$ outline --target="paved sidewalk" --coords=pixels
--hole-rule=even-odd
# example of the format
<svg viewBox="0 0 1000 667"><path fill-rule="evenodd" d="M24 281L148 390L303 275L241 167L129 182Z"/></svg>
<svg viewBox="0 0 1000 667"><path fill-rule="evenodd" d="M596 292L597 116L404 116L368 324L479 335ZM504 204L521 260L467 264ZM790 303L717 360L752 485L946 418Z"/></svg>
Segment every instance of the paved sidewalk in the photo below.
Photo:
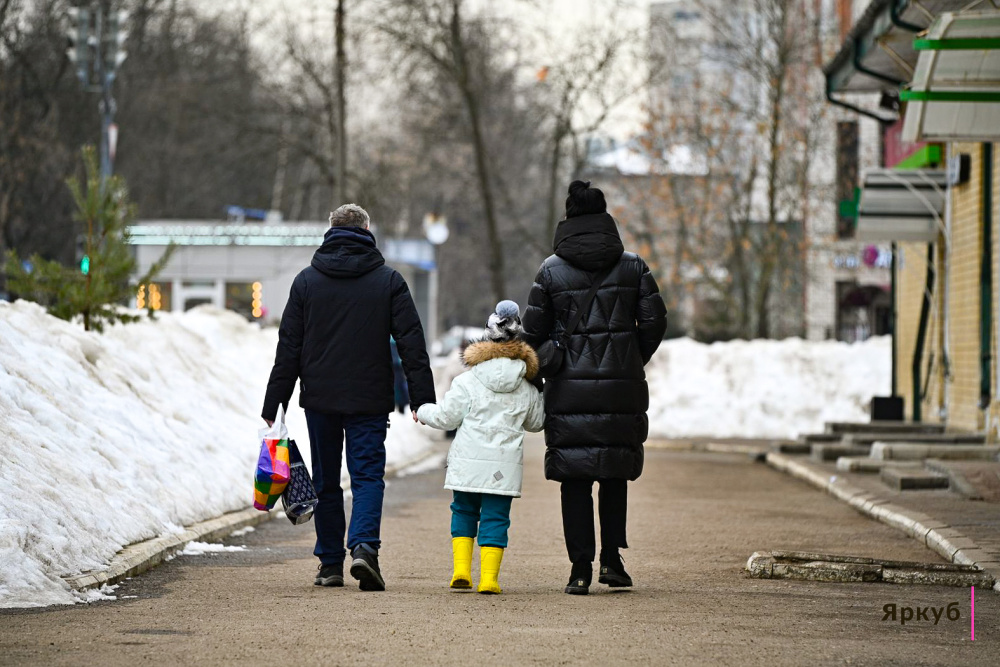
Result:
<svg viewBox="0 0 1000 667"><path fill-rule="evenodd" d="M124 584L116 593L137 598L43 611L0 612L0 665L270 664L311 665L397 664L484 665L557 664L994 665L1000 640L1000 595L977 595L975 643L969 641L969 591L957 588L803 582L749 579L742 569L753 551L776 549L825 552L905 560L937 560L936 555L898 531L868 519L828 495L742 455L648 450L644 477L630 488L630 544L625 561L637 584L634 591L613 593L598 585L588 598L562 594L569 569L561 538L558 486L542 479L540 438L529 440L524 498L515 502L510 545L501 574L504 596L450 593L449 494L441 490L442 472L393 480L389 485L383 565L390 589L384 593L362 593L355 588L322 589L312 586L311 529L275 520L229 543L247 544L248 551L178 559ZM882 622L884 605L943 608L954 601L962 612L960 621Z"/></svg>
<svg viewBox="0 0 1000 667"><path fill-rule="evenodd" d="M901 490L892 488L881 482L878 474L842 471L838 469L835 462L819 462L807 457L770 453L767 461L779 469L789 468L788 472L806 478L831 490L836 486L838 494L846 497L852 495L851 488L857 492L857 500L866 501L857 509L866 513L875 513L888 523L895 523L906 532L913 533L912 525L932 529L911 536L936 548L939 553L958 563L975 564L986 570L997 579L996 590L1000 592L1000 503L984 500L970 500L948 489ZM914 524L908 518L914 518L918 523Z"/></svg>

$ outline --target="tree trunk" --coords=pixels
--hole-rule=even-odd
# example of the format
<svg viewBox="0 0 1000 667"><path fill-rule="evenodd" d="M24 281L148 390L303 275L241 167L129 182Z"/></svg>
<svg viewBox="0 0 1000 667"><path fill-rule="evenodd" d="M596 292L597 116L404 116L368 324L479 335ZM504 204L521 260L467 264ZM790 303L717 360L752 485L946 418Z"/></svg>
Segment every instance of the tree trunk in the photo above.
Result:
<svg viewBox="0 0 1000 667"><path fill-rule="evenodd" d="M553 135L553 143L549 166L549 182L546 212L546 236L543 241L552 242L558 221L557 206L556 200L558 191L559 165L561 158L561 150L564 137L561 120L558 120Z"/></svg>
<svg viewBox="0 0 1000 667"><path fill-rule="evenodd" d="M505 275L503 251L498 231L492 187L489 177L486 160L486 150L480 126L478 103L472 94L464 94L465 99L471 122L478 180L484 208L488 233L491 280L495 300L499 302L505 298Z"/></svg>
<svg viewBox="0 0 1000 667"><path fill-rule="evenodd" d="M281 135L279 137L279 144L277 158L277 163L275 175L270 208L277 211L283 210L286 181L286 175L288 163L288 143L286 138L290 130L290 122L286 119L283 123Z"/></svg>
<svg viewBox="0 0 1000 667"><path fill-rule="evenodd" d="M338 206L347 203L346 186L346 174L347 152L345 80L346 74L346 59L344 43L345 22L344 0L338 0L336 8L335 31L336 74L337 118L337 149L336 198Z"/></svg>
<svg viewBox="0 0 1000 667"><path fill-rule="evenodd" d="M7 229L9 222L10 201L12 197L10 190L4 187L4 183L0 182L0 219L0 293L5 292L7 283L5 267L7 262Z"/></svg>
<svg viewBox="0 0 1000 667"><path fill-rule="evenodd" d="M781 154L781 130L783 121L782 106L788 65L786 44L782 41L778 45L778 54L772 78L774 87L771 93L768 142L769 146L767 195L768 207L768 219L759 259L761 267L757 288L756 304L757 317L756 338L769 338L771 333L769 301L779 254L777 208L779 166ZM787 22L786 7L781 6L781 40L787 40L785 29Z"/></svg>
<svg viewBox="0 0 1000 667"><path fill-rule="evenodd" d="M505 283L503 250L497 224L494 195L487 165L487 150L482 132L479 101L470 81L464 46L460 9L462 0L453 0L452 8L451 33L452 49L455 67L456 78L469 118L476 164L477 178L482 199L487 228L489 263L492 291L497 302L505 298Z"/></svg>

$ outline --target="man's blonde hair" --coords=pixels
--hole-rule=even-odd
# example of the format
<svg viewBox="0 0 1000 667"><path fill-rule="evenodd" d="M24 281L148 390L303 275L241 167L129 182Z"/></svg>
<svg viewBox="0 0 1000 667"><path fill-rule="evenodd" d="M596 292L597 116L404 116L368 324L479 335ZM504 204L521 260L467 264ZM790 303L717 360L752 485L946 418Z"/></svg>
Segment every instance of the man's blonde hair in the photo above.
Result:
<svg viewBox="0 0 1000 667"><path fill-rule="evenodd" d="M329 220L331 228L340 226L365 228L369 226L370 222L369 214L361 207L356 204L351 203L340 206L334 211L330 213Z"/></svg>

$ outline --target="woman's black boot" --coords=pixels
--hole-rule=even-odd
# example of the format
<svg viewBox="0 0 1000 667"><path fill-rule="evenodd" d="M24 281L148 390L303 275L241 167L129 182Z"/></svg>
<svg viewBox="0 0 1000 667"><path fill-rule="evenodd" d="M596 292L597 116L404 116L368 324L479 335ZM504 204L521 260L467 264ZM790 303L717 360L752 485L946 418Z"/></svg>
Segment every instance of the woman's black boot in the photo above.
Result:
<svg viewBox="0 0 1000 667"><path fill-rule="evenodd" d="M631 587L633 583L631 578L624 568L624 564L620 552L616 551L607 553L602 551L600 558L600 562L599 583L607 585L610 587Z"/></svg>
<svg viewBox="0 0 1000 667"><path fill-rule="evenodd" d="M592 562L579 562L573 564L569 582L565 589L565 593L576 595L588 595L592 577Z"/></svg>

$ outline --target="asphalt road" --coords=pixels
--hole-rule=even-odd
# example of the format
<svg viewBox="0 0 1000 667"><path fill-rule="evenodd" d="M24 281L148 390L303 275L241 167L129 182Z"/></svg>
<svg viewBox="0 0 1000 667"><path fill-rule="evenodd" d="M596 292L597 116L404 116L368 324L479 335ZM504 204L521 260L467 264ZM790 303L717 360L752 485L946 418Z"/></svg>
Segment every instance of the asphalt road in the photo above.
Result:
<svg viewBox="0 0 1000 667"><path fill-rule="evenodd" d="M313 587L312 528L275 520L228 544L246 544L247 551L201 556L183 556L120 586L117 601L42 610L0 612L0 665L109 665L161 664L352 665L367 664L450 665L598 664L937 665L997 665L1000 652L1000 594L977 590L976 641L970 642L969 590L954 588L752 580L742 570L753 550L792 549L910 560L937 561L935 554L895 530L867 519L827 495L741 456L648 450L644 477L630 487L630 549L623 554L637 586L629 592L612 592L596 584L587 598L562 593L570 568L562 543L557 485L542 479L540 438L529 441L523 498L514 502L511 542L501 573L504 595L490 596L450 591L449 493L441 490L442 470L391 481L388 489L382 564L389 588L385 593L362 593L354 586L331 589ZM953 601L962 612L959 621L883 621L883 606L944 607Z"/></svg>

